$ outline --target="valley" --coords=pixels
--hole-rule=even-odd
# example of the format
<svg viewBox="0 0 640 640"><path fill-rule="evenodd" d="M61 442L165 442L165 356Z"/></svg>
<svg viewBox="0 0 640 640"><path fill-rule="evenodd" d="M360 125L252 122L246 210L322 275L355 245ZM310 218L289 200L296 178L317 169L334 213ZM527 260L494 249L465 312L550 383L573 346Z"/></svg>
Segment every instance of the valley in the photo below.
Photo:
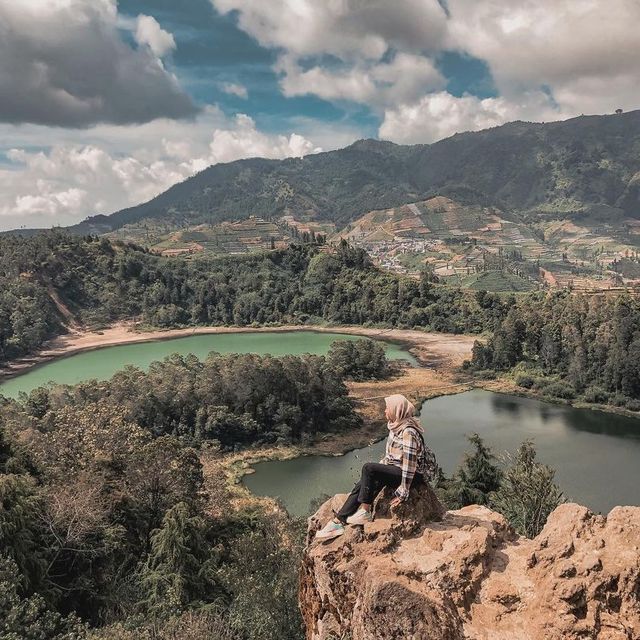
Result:
<svg viewBox="0 0 640 640"><path fill-rule="evenodd" d="M365 250L381 269L416 277L426 268L439 282L465 288L498 292L523 292L544 288L565 288L584 291L607 290L623 287L635 288L640 282L640 222L631 218L592 214L583 218L562 218L533 222L525 216L490 206L467 204L442 196L435 196L425 200L387 209L370 211L339 230L332 222L307 216L299 220L291 213L269 221L251 215L243 220L181 227L151 219L127 225L105 235L110 238L136 243L164 256L196 257L206 255L237 255L285 248L292 243L321 243L328 251L342 240Z"/></svg>

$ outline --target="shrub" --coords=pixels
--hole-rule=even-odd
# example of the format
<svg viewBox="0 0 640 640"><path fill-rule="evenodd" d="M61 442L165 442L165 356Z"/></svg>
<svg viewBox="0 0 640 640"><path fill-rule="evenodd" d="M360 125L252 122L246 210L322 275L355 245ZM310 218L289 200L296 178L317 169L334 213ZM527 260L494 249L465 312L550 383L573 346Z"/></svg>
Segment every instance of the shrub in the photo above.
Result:
<svg viewBox="0 0 640 640"><path fill-rule="evenodd" d="M518 450L515 457L507 456L506 461L510 465L504 473L500 488L492 495L490 505L505 516L518 533L530 537L535 537L542 530L549 514L564 501L561 490L554 482L555 471L550 467L536 461L536 454L532 441L525 441Z"/></svg>
<svg viewBox="0 0 640 640"><path fill-rule="evenodd" d="M553 381L551 381L545 378L540 378L536 377L535 379L534 377L534 388L537 390L545 390L549 385L553 384Z"/></svg>
<svg viewBox="0 0 640 640"><path fill-rule="evenodd" d="M632 398L628 399L625 405L628 410L633 411L640 411L640 400Z"/></svg>
<svg viewBox="0 0 640 640"><path fill-rule="evenodd" d="M626 406L628 399L624 394L620 393L616 393L611 397L610 402L611 403L615 405L615 406L622 407Z"/></svg>
<svg viewBox="0 0 640 640"><path fill-rule="evenodd" d="M515 381L517 385L524 388L530 389L534 386L535 381L533 377L527 374L520 374L516 376Z"/></svg>
<svg viewBox="0 0 640 640"><path fill-rule="evenodd" d="M610 394L606 390L601 387L596 385L592 385L585 390L583 394L583 398L586 402L595 403L607 403L610 398Z"/></svg>
<svg viewBox="0 0 640 640"><path fill-rule="evenodd" d="M496 378L496 373L494 370L488 369L481 369L483 370L478 370L475 375L479 378L485 380L492 380Z"/></svg>
<svg viewBox="0 0 640 640"><path fill-rule="evenodd" d="M574 387L568 383L561 381L549 384L545 389L545 393L554 397L558 398L567 399L571 399L575 398L576 394Z"/></svg>
<svg viewBox="0 0 640 640"><path fill-rule="evenodd" d="M302 552L303 521L292 521L280 514L271 514L260 519L249 531L230 542L228 562L221 568L221 574L227 590L233 598L228 612L230 627L242 637L257 640L293 640L303 637L303 626L298 604L298 572L295 568L300 565Z"/></svg>
<svg viewBox="0 0 640 640"><path fill-rule="evenodd" d="M189 611L169 619L156 622L141 623L139 619L134 618L123 623L119 623L94 631L87 636L87 640L209 640L213 638L217 640L241 640L241 636L231 629L230 625L223 612L217 610L214 606L213 610L199 611Z"/></svg>

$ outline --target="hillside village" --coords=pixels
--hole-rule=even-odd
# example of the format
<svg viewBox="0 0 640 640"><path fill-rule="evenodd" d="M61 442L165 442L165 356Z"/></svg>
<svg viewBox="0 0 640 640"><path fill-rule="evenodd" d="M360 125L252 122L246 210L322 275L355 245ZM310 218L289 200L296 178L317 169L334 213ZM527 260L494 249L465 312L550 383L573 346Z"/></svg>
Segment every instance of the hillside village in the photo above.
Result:
<svg viewBox="0 0 640 640"><path fill-rule="evenodd" d="M640 222L626 217L610 223L553 219L533 224L495 207L464 204L443 196L435 196L429 199L392 208L370 211L338 231L334 223L319 219L311 213L303 219L290 213L271 220L252 215L244 219L211 224L185 225L182 229L171 223L150 219L128 225L108 234L110 238L132 241L164 256L195 256L199 254L236 255L284 248L293 242L325 243L328 249L342 240L366 250L376 264L385 270L416 277L426 268L442 282L465 287L498 291L527 291L539 288L569 288L579 290L608 290L623 287L635 288L640 282L640 267L635 243L640 230Z"/></svg>

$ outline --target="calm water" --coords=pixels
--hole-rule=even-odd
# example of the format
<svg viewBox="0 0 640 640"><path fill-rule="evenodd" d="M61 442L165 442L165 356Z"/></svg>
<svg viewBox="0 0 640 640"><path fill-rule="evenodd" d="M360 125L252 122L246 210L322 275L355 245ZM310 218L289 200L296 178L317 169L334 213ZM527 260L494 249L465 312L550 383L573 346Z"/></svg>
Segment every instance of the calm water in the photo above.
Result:
<svg viewBox="0 0 640 640"><path fill-rule="evenodd" d="M553 405L531 399L475 390L466 393L429 400L423 406L421 419L426 431L427 442L435 452L444 471L449 474L456 469L468 444L464 435L475 431L480 434L496 454L515 450L524 439L534 439L539 460L555 468L557 481L569 499L606 513L616 504L640 505L640 420L596 411ZM340 457L310 456L286 461L272 461L256 464L255 473L244 478L246 484L255 494L279 497L293 515L307 515L311 501L322 495L348 491L358 478L362 464L368 461L377 461L383 456L384 442L380 442Z"/></svg>
<svg viewBox="0 0 640 640"><path fill-rule="evenodd" d="M278 356L290 354L295 355L306 353L321 355L326 353L334 340L357 340L359 336L335 333L324 333L309 331L291 331L287 332L273 332L206 334L134 344L106 347L62 358L32 369L24 374L8 380L0 385L0 394L9 397L17 397L20 391L28 392L51 381L62 384L73 384L89 379L107 379L130 363L144 369L154 362L176 352L185 355L191 353L203 359L212 351L223 353L257 353ZM412 355L395 344L381 341L385 347L388 358L409 360L413 364L417 364Z"/></svg>

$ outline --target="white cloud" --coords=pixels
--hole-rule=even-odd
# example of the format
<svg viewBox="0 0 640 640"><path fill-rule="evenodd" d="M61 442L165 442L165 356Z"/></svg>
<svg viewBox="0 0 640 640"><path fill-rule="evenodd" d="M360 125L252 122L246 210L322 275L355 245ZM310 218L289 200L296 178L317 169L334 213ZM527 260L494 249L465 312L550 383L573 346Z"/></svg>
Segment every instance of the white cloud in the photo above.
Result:
<svg viewBox="0 0 640 640"><path fill-rule="evenodd" d="M393 4L382 0L335 0L324 2L313 0L276 0L269 2L254 0L211 0L215 7L224 13L236 10L240 27L257 39L262 45L283 50L276 66L283 92L287 96L313 94L328 100L349 100L367 104L375 108L415 99L425 92L441 87L444 81L428 54L442 48L446 33L446 15L437 0L399 0ZM328 55L335 59L329 67L323 57Z"/></svg>
<svg viewBox="0 0 640 640"><path fill-rule="evenodd" d="M251 157L277 158L300 157L323 150L316 147L308 140L298 134L293 133L289 136L279 135L269 135L257 130L254 122L249 116L242 114L237 114L232 127L215 130L209 147L209 155L196 161L205 166L222 162L228 162L242 158Z"/></svg>
<svg viewBox="0 0 640 640"><path fill-rule="evenodd" d="M148 200L169 187L212 164L256 156L273 158L298 157L322 150L305 137L296 133L286 136L261 132L250 117L240 114L229 120L215 108L209 108L193 123L165 120L134 127L100 126L93 131L94 143L84 144L79 131L75 143L61 139L50 150L34 152L19 148L10 149L5 155L12 164L0 169L0 228L32 227L74 223L89 215L107 213ZM38 139L38 131L32 131L32 139Z"/></svg>
<svg viewBox="0 0 640 640"><path fill-rule="evenodd" d="M400 0L392 4L382 0L273 0L210 0L222 13L236 11L239 26L263 45L280 51L276 67L285 96L312 94L330 101L351 100L385 112L379 135L399 141L432 140L466 128L475 129L517 118L540 120L558 119L586 113L609 113L618 107L628 110L640 107L640 64L640 2L636 0L486 0L447 0L448 17L437 0ZM485 101L472 96L457 97L441 92L445 84L434 64L435 55L446 50L457 50L486 61L500 95Z"/></svg>
<svg viewBox="0 0 640 640"><path fill-rule="evenodd" d="M188 95L183 91L174 75L165 70L158 55L167 52L174 40L169 34L161 30L153 18L146 17L138 23L139 42L144 42L145 46L134 48L125 43L118 30L119 23L116 0L0 0L0 121L16 123L34 123L70 127L84 127L100 122L111 122L120 124L146 122L159 117L180 118L194 116L197 110Z"/></svg>
<svg viewBox="0 0 640 640"><path fill-rule="evenodd" d="M147 45L158 58L161 58L170 51L176 48L176 44L172 34L162 29L157 21L154 17L140 14L137 19L135 35L136 42L140 45Z"/></svg>
<svg viewBox="0 0 640 640"><path fill-rule="evenodd" d="M221 87L224 92L230 95L234 95L243 99L248 99L248 91L246 87L240 84L234 83L224 82Z"/></svg>
<svg viewBox="0 0 640 640"><path fill-rule="evenodd" d="M470 95L456 97L444 91L425 95L415 103L399 105L395 108L386 110L379 132L381 138L404 144L431 143L459 132L484 129L515 120L553 120L563 116L544 93L524 94L519 102L502 97L482 99Z"/></svg>
<svg viewBox="0 0 640 640"><path fill-rule="evenodd" d="M277 68L282 74L281 85L285 96L312 94L328 100L348 100L368 104L373 107L414 100L426 91L441 87L446 83L430 59L421 56L404 53L397 53L390 62L369 63L363 62L338 70L332 70L317 66L304 70L294 61L284 55L280 60Z"/></svg>
<svg viewBox="0 0 640 640"><path fill-rule="evenodd" d="M343 59L370 59L379 60L389 48L406 51L437 50L442 46L446 27L446 15L437 0L397 0L391 3L386 0L269 0L210 0L215 8L222 13L238 11L239 26L265 46L283 49L297 57L302 57L327 53Z"/></svg>
<svg viewBox="0 0 640 640"><path fill-rule="evenodd" d="M569 111L573 114L613 111L617 106L627 109L639 108L640 100L637 88L640 83L640 3L636 0L611 0L607 3L596 0L482 0L448 0L451 16L449 27L451 44L487 62L500 93L509 97L536 90L543 86L550 90L561 111Z"/></svg>

